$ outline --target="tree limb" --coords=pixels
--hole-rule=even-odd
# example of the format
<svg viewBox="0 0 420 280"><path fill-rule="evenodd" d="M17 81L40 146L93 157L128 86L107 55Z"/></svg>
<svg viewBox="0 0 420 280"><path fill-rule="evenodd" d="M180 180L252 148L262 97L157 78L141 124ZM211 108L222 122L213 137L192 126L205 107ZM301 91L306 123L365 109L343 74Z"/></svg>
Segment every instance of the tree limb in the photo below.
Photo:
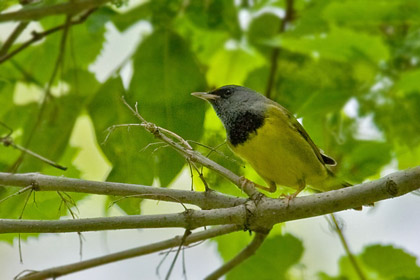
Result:
<svg viewBox="0 0 420 280"><path fill-rule="evenodd" d="M96 231L105 230L128 229L151 228L169 228L180 227L191 230L204 226L230 224L242 225L246 224L246 210L242 204L236 207L208 210L194 210L190 209L181 213L154 215L139 215L123 216L94 218L59 220L33 220L11 219L0 219L0 233L52 233Z"/></svg>
<svg viewBox="0 0 420 280"><path fill-rule="evenodd" d="M166 201L173 202L179 202L196 205L203 209L210 209L231 207L242 204L246 201L244 198L238 198L213 191L207 192L200 192L161 188L157 188L149 186L122 183L106 182L101 182L53 176L44 175L37 173L33 173L17 174L0 172L0 185L22 187L24 188L33 184L35 191L57 191L74 192L105 195L124 196L135 195L140 198Z"/></svg>
<svg viewBox="0 0 420 280"><path fill-rule="evenodd" d="M182 243L182 236L176 236L176 237L166 240L131 249L88 260L52 268L40 271L33 272L19 277L16 279L23 280L37 280L49 278L54 278L90 268L118 261L126 259L140 256L160 251L178 246ZM184 245L188 245L200 241L223 235L244 229L237 225L225 225L194 233L186 237L184 241Z"/></svg>
<svg viewBox="0 0 420 280"><path fill-rule="evenodd" d="M72 16L87 10L93 9L98 7L111 1L112 0L83 0L81 1L70 1L65 3L54 5L42 6L34 8L29 8L21 9L15 12L4 13L0 14L0 22L13 21L31 21L38 20L42 18L47 16L58 15L63 14Z"/></svg>
<svg viewBox="0 0 420 280"><path fill-rule="evenodd" d="M228 262L224 264L218 269L216 270L205 278L207 280L216 280L223 276L225 274L239 265L244 261L250 257L255 254L255 253L260 247L264 241L268 234L268 232L266 233L256 233L254 238L251 243L232 259Z"/></svg>
<svg viewBox="0 0 420 280"><path fill-rule="evenodd" d="M275 199L264 197L257 201L249 200L243 205L226 208L207 210L188 210L182 213L173 214L142 216L130 216L73 220L44 221L22 220L10 220L6 219L0 220L0 232L4 233L43 232L73 232L111 229L165 227L180 227L191 229L207 225L226 224L237 224L256 232L266 232L275 224L288 221L312 217L354 208L382 200L396 197L420 188L420 167L393 173L380 179L351 187L302 197L298 197L289 202L285 199ZM98 185L106 183L97 183Z"/></svg>

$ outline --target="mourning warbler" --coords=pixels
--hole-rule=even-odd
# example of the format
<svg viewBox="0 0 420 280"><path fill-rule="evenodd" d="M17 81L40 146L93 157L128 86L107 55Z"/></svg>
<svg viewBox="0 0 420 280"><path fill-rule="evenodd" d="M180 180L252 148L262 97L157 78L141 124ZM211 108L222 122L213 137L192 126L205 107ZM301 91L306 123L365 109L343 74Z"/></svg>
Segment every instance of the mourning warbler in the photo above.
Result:
<svg viewBox="0 0 420 280"><path fill-rule="evenodd" d="M227 134L228 145L235 153L248 162L267 183L268 187L256 185L260 188L270 192L275 192L277 184L293 188L297 191L288 198L293 198L308 185L312 188L319 191L326 191L350 186L351 185L339 180L327 166L336 164L334 159L326 155L316 146L302 126L291 113L279 104L248 88L234 85L227 85L207 93L203 92L196 92L192 95L208 101L212 106L223 123Z"/></svg>

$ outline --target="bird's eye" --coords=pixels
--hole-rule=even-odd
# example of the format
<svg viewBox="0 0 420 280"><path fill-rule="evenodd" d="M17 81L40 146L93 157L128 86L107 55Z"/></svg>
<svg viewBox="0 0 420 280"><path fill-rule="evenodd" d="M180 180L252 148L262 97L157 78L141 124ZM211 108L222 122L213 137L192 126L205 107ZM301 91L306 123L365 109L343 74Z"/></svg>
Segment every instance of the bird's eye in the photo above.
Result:
<svg viewBox="0 0 420 280"><path fill-rule="evenodd" d="M225 96L225 98L231 95L232 94L232 90L231 89L227 89L227 91L226 89L223 95L224 98Z"/></svg>

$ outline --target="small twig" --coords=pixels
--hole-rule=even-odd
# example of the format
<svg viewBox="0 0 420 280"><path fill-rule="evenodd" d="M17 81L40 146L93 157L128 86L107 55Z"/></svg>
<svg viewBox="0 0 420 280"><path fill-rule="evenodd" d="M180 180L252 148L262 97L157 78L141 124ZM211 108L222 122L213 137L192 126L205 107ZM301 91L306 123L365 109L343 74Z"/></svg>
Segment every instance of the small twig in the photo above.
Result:
<svg viewBox="0 0 420 280"><path fill-rule="evenodd" d="M32 184L18 191L17 192L5 197L4 198L0 200L0 204L5 201L11 198L12 197L19 195L29 190L33 190L34 186Z"/></svg>
<svg viewBox="0 0 420 280"><path fill-rule="evenodd" d="M20 22L13 31L6 41L5 41L0 50L0 58L5 55L16 40L19 36L22 33L29 23L30 22Z"/></svg>
<svg viewBox="0 0 420 280"><path fill-rule="evenodd" d="M252 199L261 195L261 193L257 191L254 184L243 184L243 179L235 174L229 170L223 167L199 153L193 150L186 140L172 132L168 134L177 139L179 143L172 141L174 140L165 133L166 129L163 129L152 123L145 120L138 112L137 102L134 109L128 104L124 97L122 97L122 101L133 114L141 121L141 125L149 132L159 139L171 146L173 149L192 162L198 163L220 174L235 184L235 185L246 193Z"/></svg>
<svg viewBox="0 0 420 280"><path fill-rule="evenodd" d="M204 279L208 280L218 279L234 268L253 255L256 251L261 246L268 234L269 233L255 233L255 236L251 243L232 259L224 264L218 269L216 270Z"/></svg>
<svg viewBox="0 0 420 280"><path fill-rule="evenodd" d="M271 62L269 76L266 89L266 97L269 98L271 97L272 89L274 85L276 79L276 75L278 67L278 58L280 54L280 48L277 47L273 49L271 56ZM286 10L285 15L279 26L279 33L284 33L286 30L287 24L293 20L294 18L294 0L286 0Z"/></svg>
<svg viewBox="0 0 420 280"><path fill-rule="evenodd" d="M172 250L168 250L165 252L163 252L159 254L164 254L163 258L161 259L159 263L156 267L155 272L156 276L160 279L160 269L166 259L169 255L171 251Z"/></svg>
<svg viewBox="0 0 420 280"><path fill-rule="evenodd" d="M182 249L182 274L185 280L187 280L187 271L186 266L185 253L185 249L186 248Z"/></svg>
<svg viewBox="0 0 420 280"><path fill-rule="evenodd" d="M55 278L72 273L94 267L131 258L153 253L157 252L177 246L182 243L182 236L176 236L176 237L162 241L131 249L110 254L104 256L70 264L39 271L23 275L21 275L15 279L24 280L39 280L49 278ZM185 240L184 244L187 245L200 241L242 230L242 226L232 225L225 225L216 227L189 235Z"/></svg>
<svg viewBox="0 0 420 280"><path fill-rule="evenodd" d="M111 207L120 201L125 200L123 199L134 198L147 198L148 196L153 197L155 197L154 193L149 195L145 194L146 195L131 195L122 197L116 200L112 201L108 207L109 208ZM182 201L175 197L168 195L167 196L167 197L179 203L183 206L184 210L187 211L188 209Z"/></svg>
<svg viewBox="0 0 420 280"><path fill-rule="evenodd" d="M4 143L2 144L7 147L10 146L21 151L23 153L29 154L30 155L52 166L62 170L66 170L67 168L56 163L36 153L17 144L15 144L13 138L12 139L11 135L13 132L13 130L5 124L1 122L0 121L0 125L4 127L9 130L9 132L6 136L2 137L0 137L0 143Z"/></svg>
<svg viewBox="0 0 420 280"><path fill-rule="evenodd" d="M41 40L47 36L66 28L67 24L65 23L66 24L59 25L50 29L46 30L42 32L32 31L32 38L28 40L21 45L17 48L8 53L0 54L0 64L10 59L22 51L36 42ZM69 22L70 25L74 25L83 23L95 10L96 9L91 9L77 19Z"/></svg>
<svg viewBox="0 0 420 280"><path fill-rule="evenodd" d="M343 246L350 261L357 274L361 280L365 280L366 278L362 270L352 252L351 252L347 242L342 231L341 227L337 221L334 214L330 214L331 220L329 225L334 226L335 230L337 233Z"/></svg>
<svg viewBox="0 0 420 280"><path fill-rule="evenodd" d="M45 90L43 99L36 119L32 128L30 129L29 136L26 140L24 146L25 150L29 146L38 128L41 123L47 104L48 99L52 97L51 94L51 89L59 70L60 66L63 64L65 51L66 41L67 43L68 32L71 25L71 16L67 16L63 29L63 33L61 38L59 52L52 72L46 88ZM12 171L16 171L20 165L23 161L26 153L22 152L18 159L14 162L11 168ZM0 63L2 61L0 58Z"/></svg>
<svg viewBox="0 0 420 280"><path fill-rule="evenodd" d="M179 255L179 253L182 247L185 243L186 238L190 235L191 235L191 231L188 229L186 229L183 236L180 244L179 245L173 260L165 278L165 280L169 280L170 276L175 264L177 259Z"/></svg>
<svg viewBox="0 0 420 280"><path fill-rule="evenodd" d="M25 210L30 197L33 191L33 188L31 188L29 193L25 200L23 207L21 211L21 213L18 219L21 220L23 216L24 210ZM20 263L23 264L23 258L21 242L21 235L19 232L18 237L18 245L19 255Z"/></svg>
<svg viewBox="0 0 420 280"><path fill-rule="evenodd" d="M113 125L109 127L106 129L107 133L104 140L101 144L101 145L105 145L106 144L108 140L111 135L117 128L126 127L129 129L132 126L143 126L140 124L120 124L116 125Z"/></svg>

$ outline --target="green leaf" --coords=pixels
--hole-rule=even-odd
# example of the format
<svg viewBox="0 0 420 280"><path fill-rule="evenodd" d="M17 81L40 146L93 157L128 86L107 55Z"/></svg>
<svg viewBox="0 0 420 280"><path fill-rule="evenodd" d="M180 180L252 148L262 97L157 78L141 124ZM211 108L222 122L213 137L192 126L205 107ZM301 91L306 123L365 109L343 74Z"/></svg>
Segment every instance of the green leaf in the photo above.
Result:
<svg viewBox="0 0 420 280"><path fill-rule="evenodd" d="M372 245L365 248L364 252L361 254L361 258L365 264L374 270L378 272L380 276L384 279L420 279L420 267L416 263L416 258L403 250L395 247L391 245L383 246L385 245Z"/></svg>
<svg viewBox="0 0 420 280"><path fill-rule="evenodd" d="M420 91L420 69L415 69L417 70L408 71L401 73L399 80L396 82L395 87L396 92L399 96L415 92L419 93Z"/></svg>
<svg viewBox="0 0 420 280"><path fill-rule="evenodd" d="M228 31L233 37L238 38L240 34L240 29L237 9L233 0L211 0L209 1L191 1L186 9L186 17L195 25L200 28L211 30L219 30Z"/></svg>
<svg viewBox="0 0 420 280"><path fill-rule="evenodd" d="M136 120L129 109L124 105L121 98L126 94L120 78L110 78L98 91L88 106L89 114L94 124L96 136L104 153L113 166L113 168L107 180L111 181L133 183L140 183L150 185L153 180L153 164L149 156L139 150L143 148L151 141L151 137L141 127L137 128L120 128L113 131L104 144L107 129L113 125L124 124L136 122Z"/></svg>
<svg viewBox="0 0 420 280"><path fill-rule="evenodd" d="M316 58L324 58L344 62L348 62L356 60L366 60L376 64L389 58L389 53L388 49L383 43L380 37L360 32L353 31L348 29L333 27L329 33L307 37L297 38L285 35L278 35L271 40L266 42L268 45L280 47L287 49L291 51L301 53L312 56Z"/></svg>
<svg viewBox="0 0 420 280"><path fill-rule="evenodd" d="M140 45L134 56L134 71L130 86L130 94L129 99L133 102L139 102L139 109L141 113L147 120L176 133L185 139L190 140L199 139L203 130L204 110L204 103L189 94L195 91L202 91L206 89L204 76L185 42L180 36L169 30L157 30ZM185 162L180 156L169 149L161 149L158 153L154 153L154 161L156 165L156 172L162 186L167 186L179 172L182 168Z"/></svg>
<svg viewBox="0 0 420 280"><path fill-rule="evenodd" d="M133 8L126 12L120 13L113 16L112 21L117 28L120 32L123 32L128 28L137 22L141 20L146 20L151 18L152 13L151 8L151 4L150 2L146 2L141 4L136 7Z"/></svg>
<svg viewBox="0 0 420 280"><path fill-rule="evenodd" d="M32 111L31 117L24 126L24 132L22 140L23 145L30 141L28 148L34 152L53 161L58 161L64 152L69 142L69 139L76 119L80 113L83 99L73 95L66 95L46 102L44 109L36 110ZM20 172L32 172L41 170L47 164L37 158L26 155L19 169Z"/></svg>
<svg viewBox="0 0 420 280"><path fill-rule="evenodd" d="M283 235L276 235L272 237L268 237L254 255L239 266L228 273L226 279L230 280L235 279L273 279L273 274L278 279L287 279L287 272L293 265L297 264L302 256L304 249L301 241L295 237L289 234ZM217 238L218 248L224 260L227 261L234 257L237 253L249 244L251 237L247 235L245 238L246 233L237 233Z"/></svg>
<svg viewBox="0 0 420 280"><path fill-rule="evenodd" d="M377 280L409 280L420 279L420 268L416 263L416 258L403 250L390 245L382 245L376 244L365 247L363 252L356 257L356 260L363 274L365 275L366 279ZM360 278L356 272L354 266L346 255L339 259L339 272L337 276L330 276L325 273L318 273L318 279L327 280L333 280L356 279Z"/></svg>
<svg viewBox="0 0 420 280"><path fill-rule="evenodd" d="M265 62L264 58L258 52L251 50L245 50L241 48L231 49L221 48L211 59L206 77L208 82L211 86L218 87L225 85L232 84L241 85L245 80L251 71L262 66Z"/></svg>
<svg viewBox="0 0 420 280"><path fill-rule="evenodd" d="M376 175L384 165L390 162L391 158L391 147L389 143L387 143L376 141L348 141L345 145L341 146L344 155L346 155L340 166L340 172L344 174L352 180L359 182L363 181L365 178Z"/></svg>
<svg viewBox="0 0 420 280"><path fill-rule="evenodd" d="M279 31L281 20L278 16L272 13L264 13L259 16L253 19L250 24L248 32L248 36L250 43L255 45L262 40L275 36Z"/></svg>
<svg viewBox="0 0 420 280"><path fill-rule="evenodd" d="M368 25L391 24L397 24L403 21L409 24L410 22L417 23L420 19L420 3L415 0L407 0L403 1L397 0L347 0L345 1L330 1L330 3L323 12L323 16L326 20L335 22L342 25L354 25L364 28Z"/></svg>

